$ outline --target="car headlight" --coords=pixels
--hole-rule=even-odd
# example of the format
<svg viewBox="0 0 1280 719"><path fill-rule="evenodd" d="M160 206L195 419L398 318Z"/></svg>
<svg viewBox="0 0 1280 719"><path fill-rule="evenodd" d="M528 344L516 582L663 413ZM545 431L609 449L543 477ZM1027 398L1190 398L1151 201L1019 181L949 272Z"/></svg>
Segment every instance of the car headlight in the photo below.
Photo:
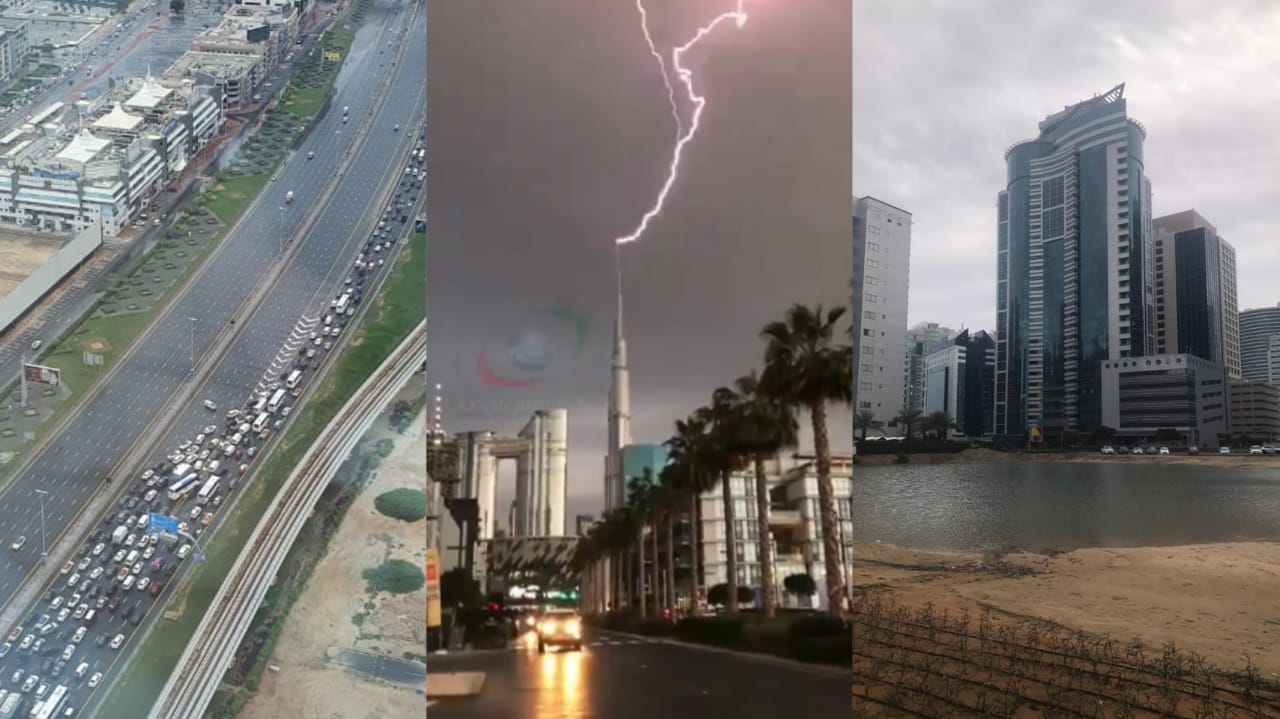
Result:
<svg viewBox="0 0 1280 719"><path fill-rule="evenodd" d="M550 634L555 632L556 627L556 623L553 621L548 621L543 623L540 627L540 631L544 634Z"/></svg>
<svg viewBox="0 0 1280 719"><path fill-rule="evenodd" d="M581 626L579 620L570 620L566 626L566 631L575 637L580 635Z"/></svg>

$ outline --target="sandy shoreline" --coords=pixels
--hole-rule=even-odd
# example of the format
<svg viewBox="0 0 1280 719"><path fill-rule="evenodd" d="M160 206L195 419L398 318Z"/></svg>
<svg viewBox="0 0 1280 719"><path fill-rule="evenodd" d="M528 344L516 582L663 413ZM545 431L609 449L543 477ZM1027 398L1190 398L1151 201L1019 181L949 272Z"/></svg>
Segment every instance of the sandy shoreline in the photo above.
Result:
<svg viewBox="0 0 1280 719"><path fill-rule="evenodd" d="M1033 617L1124 641L1139 639L1150 648L1173 642L1178 648L1193 651L1222 667L1244 666L1246 653L1265 675L1280 674L1280 549L1280 542L1242 542L1207 545L1106 549L1092 548L1051 555L1016 553L1001 556L977 553L919 551L875 543L855 543L853 586L870 593L886 593L905 606L978 611L985 607L1004 617Z"/></svg>
<svg viewBox="0 0 1280 719"><path fill-rule="evenodd" d="M1280 455L1262 456L1252 456L1237 450L1236 454L1225 456L1214 454L1189 455L1177 454L1162 456L1103 455L1097 452L1045 453L1031 452L1002 452L984 448L974 448L955 453L920 453L908 455L910 464L994 463L999 462L1051 462L1066 463L1161 464L1191 465L1221 467L1242 467L1264 469L1280 469ZM864 466L891 465L896 463L896 454L859 454L857 458L858 464Z"/></svg>

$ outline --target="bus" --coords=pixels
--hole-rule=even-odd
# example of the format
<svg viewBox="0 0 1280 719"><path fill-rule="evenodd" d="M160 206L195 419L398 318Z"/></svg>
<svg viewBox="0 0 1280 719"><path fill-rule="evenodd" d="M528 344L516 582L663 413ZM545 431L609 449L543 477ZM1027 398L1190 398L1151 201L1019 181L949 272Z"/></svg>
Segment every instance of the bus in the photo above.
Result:
<svg viewBox="0 0 1280 719"><path fill-rule="evenodd" d="M217 476L211 476L205 483L198 492L197 501L201 504L207 504L217 490L221 479Z"/></svg>
<svg viewBox="0 0 1280 719"><path fill-rule="evenodd" d="M286 381L286 387L289 389L293 389L297 387L302 377L302 370L293 370L288 377Z"/></svg>
<svg viewBox="0 0 1280 719"><path fill-rule="evenodd" d="M15 689L0 705L0 719L15 719L19 716L18 712L25 697Z"/></svg>
<svg viewBox="0 0 1280 719"><path fill-rule="evenodd" d="M277 412L280 408L286 396L286 389L278 389L272 396L267 406L267 411L271 413Z"/></svg>
<svg viewBox="0 0 1280 719"><path fill-rule="evenodd" d="M256 417L251 427L252 431L256 433L261 432L267 425L269 421L270 415L264 412Z"/></svg>
<svg viewBox="0 0 1280 719"><path fill-rule="evenodd" d="M333 306L336 315L340 315L344 314L349 306L351 298L351 292L346 292L336 300Z"/></svg>
<svg viewBox="0 0 1280 719"><path fill-rule="evenodd" d="M198 473L192 472L176 482L168 488L168 498L175 502L179 501L189 494L195 487L198 481Z"/></svg>
<svg viewBox="0 0 1280 719"><path fill-rule="evenodd" d="M61 685L54 689L46 699L36 705L31 714L32 719L51 719L56 716L63 708L66 703L68 691L68 687Z"/></svg>

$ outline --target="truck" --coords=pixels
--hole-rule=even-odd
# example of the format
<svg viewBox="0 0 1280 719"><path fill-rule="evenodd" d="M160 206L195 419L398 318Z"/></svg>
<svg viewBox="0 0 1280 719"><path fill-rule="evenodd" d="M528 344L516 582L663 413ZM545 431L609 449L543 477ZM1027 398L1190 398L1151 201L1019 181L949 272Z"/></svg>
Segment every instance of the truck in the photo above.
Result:
<svg viewBox="0 0 1280 719"><path fill-rule="evenodd" d="M115 545L121 544L126 538L129 532L128 526L123 525L119 525L113 532L111 536L112 543Z"/></svg>
<svg viewBox="0 0 1280 719"><path fill-rule="evenodd" d="M286 193L286 203L291 203L294 198L294 194L291 190Z"/></svg>

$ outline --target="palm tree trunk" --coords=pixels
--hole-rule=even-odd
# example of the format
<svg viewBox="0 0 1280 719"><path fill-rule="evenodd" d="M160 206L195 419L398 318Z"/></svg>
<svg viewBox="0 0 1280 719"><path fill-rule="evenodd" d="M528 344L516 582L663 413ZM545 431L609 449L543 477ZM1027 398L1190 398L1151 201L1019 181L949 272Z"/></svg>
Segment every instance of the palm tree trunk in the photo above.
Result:
<svg viewBox="0 0 1280 719"><path fill-rule="evenodd" d="M836 511L831 473L831 460L825 401L820 401L811 407L811 418L814 435L820 520L822 529L825 577L830 613L843 614L845 593L842 560L842 546L838 515Z"/></svg>
<svg viewBox="0 0 1280 719"><path fill-rule="evenodd" d="M700 523L698 510L699 496L696 492L691 495L690 502L690 534L691 556L691 609L696 610L700 607L700 602L702 597L700 584L702 580L701 560Z"/></svg>
<svg viewBox="0 0 1280 719"><path fill-rule="evenodd" d="M666 565L668 574L666 586L667 590L667 606L675 608L676 602L675 573L674 524L678 515L673 506L671 511L667 512L666 533Z"/></svg>
<svg viewBox="0 0 1280 719"><path fill-rule="evenodd" d="M723 469L721 476L723 511L725 521L726 565L727 580L726 585L728 590L727 611L732 614L738 612L738 602L737 593L738 583L737 570L735 517L733 503L731 480L731 472Z"/></svg>
<svg viewBox="0 0 1280 719"><path fill-rule="evenodd" d="M642 523L635 541L637 548L637 563L636 580L637 584L636 589L637 601L642 619L647 616L647 606L645 586L645 556L644 527Z"/></svg>
<svg viewBox="0 0 1280 719"><path fill-rule="evenodd" d="M759 556L761 564L761 586L762 608L764 616L771 617L775 616L777 600L774 577L775 559L769 528L770 520L770 501L763 455L755 454L754 465L755 474Z"/></svg>
<svg viewBox="0 0 1280 719"><path fill-rule="evenodd" d="M653 590L653 615L656 619L661 617L662 597L661 591L662 579L660 570L661 566L658 549L658 536L661 517L656 514L656 519L651 526L651 550L650 554L652 563L651 573Z"/></svg>

